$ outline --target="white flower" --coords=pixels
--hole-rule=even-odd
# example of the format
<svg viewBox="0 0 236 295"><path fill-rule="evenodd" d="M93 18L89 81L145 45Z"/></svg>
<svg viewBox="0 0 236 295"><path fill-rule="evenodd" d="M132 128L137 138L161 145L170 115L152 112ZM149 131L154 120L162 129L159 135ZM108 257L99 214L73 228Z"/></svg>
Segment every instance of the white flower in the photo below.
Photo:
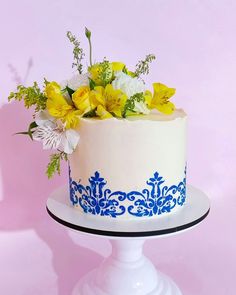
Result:
<svg viewBox="0 0 236 295"><path fill-rule="evenodd" d="M142 101L140 102L135 101L134 105L134 109L133 110L138 113L145 114L149 114L150 112L150 111L147 106L145 102Z"/></svg>
<svg viewBox="0 0 236 295"><path fill-rule="evenodd" d="M33 139L37 141L42 141L43 145L43 149L57 149L61 150L67 154L71 154L75 149L79 141L79 136L78 132L72 129L65 129L64 123L63 125L61 121L55 119L49 115L47 111L40 111L36 116L35 121L38 126L33 133Z"/></svg>
<svg viewBox="0 0 236 295"><path fill-rule="evenodd" d="M80 86L85 86L89 85L88 73L84 74L77 74L73 76L68 80L66 80L62 81L60 85L63 90L66 86L67 86L73 90L77 90Z"/></svg>
<svg viewBox="0 0 236 295"><path fill-rule="evenodd" d="M129 98L135 94L138 93L144 92L145 90L145 85L143 81L137 78L134 78L128 75L121 71L117 72L116 73L116 77L114 81L112 83L113 88L122 90Z"/></svg>

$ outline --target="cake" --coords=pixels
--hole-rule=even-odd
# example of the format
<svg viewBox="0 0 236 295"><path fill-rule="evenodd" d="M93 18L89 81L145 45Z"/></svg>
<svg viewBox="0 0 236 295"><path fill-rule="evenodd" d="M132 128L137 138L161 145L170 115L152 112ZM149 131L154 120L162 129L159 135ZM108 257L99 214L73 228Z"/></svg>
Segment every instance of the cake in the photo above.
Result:
<svg viewBox="0 0 236 295"><path fill-rule="evenodd" d="M126 219L145 217L156 217L179 210L185 202L186 194L186 184L185 180L186 164L186 115L183 110L175 110L174 114L167 116L156 112L145 116L122 119L111 118L107 120L87 119L81 120L80 129L80 143L74 152L69 156L70 168L70 198L73 205L83 212L93 214L97 216L107 216Z"/></svg>
<svg viewBox="0 0 236 295"><path fill-rule="evenodd" d="M83 59L85 55L76 37L68 31L67 36L74 47L74 58L72 66L78 71L73 77L60 83L53 81L44 80L43 90L36 81L30 88L20 84L15 92L10 92L9 100L23 100L26 108L35 107L33 118L26 131L21 133L29 135L31 139L42 142L44 149L54 150L50 157L50 161L47 167L47 174L50 179L56 172L60 174L60 160L69 160L69 188L70 202L78 212L99 218L115 218L122 220L156 218L173 214L182 208L185 202L186 194L186 115L182 109L177 109L170 99L175 93L175 88L171 88L160 82L152 83L153 91L145 83L143 76L148 74L150 64L156 57L152 54L147 54L144 60L140 60L132 71L125 63L115 61L111 62L105 58L100 62L93 63L91 45L91 33L87 28L84 33L89 42L89 65L83 73Z"/></svg>

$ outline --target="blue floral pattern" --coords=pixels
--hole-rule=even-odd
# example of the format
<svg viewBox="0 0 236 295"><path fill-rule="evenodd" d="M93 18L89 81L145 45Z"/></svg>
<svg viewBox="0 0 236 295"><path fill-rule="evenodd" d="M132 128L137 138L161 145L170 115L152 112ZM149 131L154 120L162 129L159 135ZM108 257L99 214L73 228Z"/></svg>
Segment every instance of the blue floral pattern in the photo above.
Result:
<svg viewBox="0 0 236 295"><path fill-rule="evenodd" d="M164 185L164 178L157 172L145 183L149 186L140 192L138 191L132 191L127 193L122 191L117 191L113 192L108 188L106 188L107 183L104 178L101 177L99 172L97 170L94 175L89 178L89 185L85 186L79 182L73 181L70 175L70 199L73 205L81 207L85 213L89 213L102 216L109 216L115 218L125 213L134 216L138 217L159 215L170 212L177 206L181 206L184 204L186 197L186 176L179 184L170 186L170 187ZM128 205L124 206L124 199ZM185 170L185 176L186 174L186 168Z"/></svg>

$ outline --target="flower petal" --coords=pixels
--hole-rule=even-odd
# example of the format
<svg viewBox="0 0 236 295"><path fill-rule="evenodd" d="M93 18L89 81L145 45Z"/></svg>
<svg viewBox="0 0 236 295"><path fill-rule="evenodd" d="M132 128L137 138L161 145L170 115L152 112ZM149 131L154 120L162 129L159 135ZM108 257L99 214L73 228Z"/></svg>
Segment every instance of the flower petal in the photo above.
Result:
<svg viewBox="0 0 236 295"><path fill-rule="evenodd" d="M49 114L47 110L42 110L44 111L41 111L37 113L36 113L35 117L35 121L38 126L46 126L51 125L52 127L55 126L55 118L54 118Z"/></svg>
<svg viewBox="0 0 236 295"><path fill-rule="evenodd" d="M43 145L43 149L57 149L59 146L61 142L62 133L53 129L51 126L40 126L36 128L36 129L33 133L33 139L36 141L42 141Z"/></svg>
<svg viewBox="0 0 236 295"><path fill-rule="evenodd" d="M168 102L163 104L158 104L154 107L162 113L169 115L173 113L175 109L175 105L171 102Z"/></svg>
<svg viewBox="0 0 236 295"><path fill-rule="evenodd" d="M101 119L106 119L114 117L101 105L100 104L97 108L96 113Z"/></svg>
<svg viewBox="0 0 236 295"><path fill-rule="evenodd" d="M67 129L63 134L61 142L60 147L65 153L70 154L73 152L78 144L80 137L78 132L72 129Z"/></svg>

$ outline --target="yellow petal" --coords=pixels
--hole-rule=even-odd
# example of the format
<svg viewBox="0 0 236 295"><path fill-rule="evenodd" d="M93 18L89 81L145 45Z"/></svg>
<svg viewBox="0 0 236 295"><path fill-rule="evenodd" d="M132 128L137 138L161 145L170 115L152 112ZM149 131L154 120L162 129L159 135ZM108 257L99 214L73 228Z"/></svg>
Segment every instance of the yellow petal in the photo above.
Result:
<svg viewBox="0 0 236 295"><path fill-rule="evenodd" d="M88 111L92 110L92 108L90 100L90 88L87 86L80 86L72 95L72 100L74 103L77 109L84 113L88 112Z"/></svg>
<svg viewBox="0 0 236 295"><path fill-rule="evenodd" d="M106 108L109 112L113 113L118 117L122 117L122 116L124 109L125 104L127 100L127 96L120 90L118 89L114 89L112 85L110 84L108 84L105 89L104 95L105 97L105 104Z"/></svg>
<svg viewBox="0 0 236 295"><path fill-rule="evenodd" d="M102 86L98 86L94 88L95 89L90 92L90 100L93 107L94 108L98 106L99 104L104 106L105 104L104 92L104 88Z"/></svg>
<svg viewBox="0 0 236 295"><path fill-rule="evenodd" d="M162 113L167 114L165 115L169 115L173 113L175 109L175 105L171 102L166 102L168 103L160 104L155 105L155 108Z"/></svg>
<svg viewBox="0 0 236 295"><path fill-rule="evenodd" d="M146 90L144 94L144 97L146 105L149 107L151 106L152 99L152 95L151 91L147 90Z"/></svg>
<svg viewBox="0 0 236 295"><path fill-rule="evenodd" d="M65 123L66 123L66 128L69 129L74 128L74 129L78 126L79 120L80 115L81 117L81 112L77 110L73 110L73 111L68 112L66 116L61 120Z"/></svg>
<svg viewBox="0 0 236 295"><path fill-rule="evenodd" d="M61 94L61 88L59 84L57 82L53 81L53 82L48 83L45 88L45 94L48 99L52 99L56 96L55 95Z"/></svg>
<svg viewBox="0 0 236 295"><path fill-rule="evenodd" d="M118 62L113 62L111 63L112 67L112 70L115 71L122 71L124 69L125 65L124 63Z"/></svg>
<svg viewBox="0 0 236 295"><path fill-rule="evenodd" d="M98 105L96 112L97 115L102 119L106 119L114 117L101 105Z"/></svg>
<svg viewBox="0 0 236 295"><path fill-rule="evenodd" d="M69 111L73 109L73 107L67 103L67 102L63 96L61 95L55 95L53 99L48 99L46 103L46 107L50 115L56 118L61 118L65 116L68 112Z"/></svg>
<svg viewBox="0 0 236 295"><path fill-rule="evenodd" d="M170 88L163 84L159 83L153 83L154 93L153 97L157 100L161 100L165 99L166 100L173 96L175 93L175 88Z"/></svg>
<svg viewBox="0 0 236 295"><path fill-rule="evenodd" d="M130 71L128 71L127 74L132 77L136 77L136 74L134 72Z"/></svg>

